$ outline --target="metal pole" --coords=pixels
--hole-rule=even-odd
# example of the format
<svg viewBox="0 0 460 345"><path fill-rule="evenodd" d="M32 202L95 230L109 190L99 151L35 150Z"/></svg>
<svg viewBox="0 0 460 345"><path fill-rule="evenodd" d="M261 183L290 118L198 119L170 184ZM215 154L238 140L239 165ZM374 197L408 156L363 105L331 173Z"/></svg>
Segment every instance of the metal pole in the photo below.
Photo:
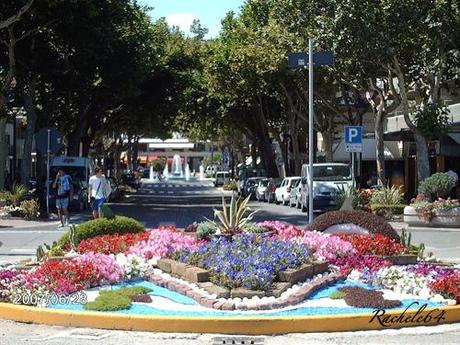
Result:
<svg viewBox="0 0 460 345"><path fill-rule="evenodd" d="M46 190L46 207L47 213L49 216L49 204L50 184L50 137L51 131L52 130L48 129L47 134L47 171Z"/></svg>
<svg viewBox="0 0 460 345"><path fill-rule="evenodd" d="M310 225L313 221L313 172L314 150L313 138L314 136L313 132L314 124L314 118L313 113L314 109L313 104L313 81L314 76L313 63L313 39L309 38L309 95L309 192L308 215L308 221Z"/></svg>
<svg viewBox="0 0 460 345"><path fill-rule="evenodd" d="M351 153L352 157L352 179L353 187L357 186L356 185L355 167L355 152L353 152Z"/></svg>

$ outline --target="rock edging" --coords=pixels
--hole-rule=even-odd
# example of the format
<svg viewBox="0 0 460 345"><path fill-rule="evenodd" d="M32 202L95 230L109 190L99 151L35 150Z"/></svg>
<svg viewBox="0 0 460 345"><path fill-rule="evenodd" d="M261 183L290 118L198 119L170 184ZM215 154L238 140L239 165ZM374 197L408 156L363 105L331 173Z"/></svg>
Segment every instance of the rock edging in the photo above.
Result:
<svg viewBox="0 0 460 345"><path fill-rule="evenodd" d="M228 297L217 297L217 294L211 294L206 290L206 286L202 283L197 285L198 289L193 287L186 281L169 276L153 273L149 273L143 277L161 287L166 288L191 298L204 307L225 311L240 310L270 310L283 308L298 304L320 289L335 283L346 279L346 277L338 274L330 274L322 276L309 284L301 287L285 298L281 296L269 301L265 301L259 296L255 296L249 300L247 297L234 297L230 294L224 295ZM241 299L240 303L234 302L234 299ZM287 289L283 290L285 294Z"/></svg>

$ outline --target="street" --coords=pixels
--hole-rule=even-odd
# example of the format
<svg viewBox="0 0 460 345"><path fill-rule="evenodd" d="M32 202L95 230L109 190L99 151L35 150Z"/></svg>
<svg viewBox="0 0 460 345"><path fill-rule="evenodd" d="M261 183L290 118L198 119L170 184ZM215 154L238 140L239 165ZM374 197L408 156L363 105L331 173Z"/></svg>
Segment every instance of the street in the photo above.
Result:
<svg viewBox="0 0 460 345"><path fill-rule="evenodd" d="M161 225L173 225L182 228L194 222L200 222L207 218L213 219L213 209L221 208L223 192L214 186L208 181L201 182L181 181L171 181L155 183L144 183L140 189L134 194L126 195L122 201L110 205L116 214L135 218L144 223L148 229ZM0 228L0 240L3 244L0 248L0 264L15 262L34 256L37 246L44 243L50 244L59 238L66 229L59 229L55 225L44 225L34 228ZM452 262L460 262L460 237L455 229L446 230L440 229L427 228L425 229L410 229L413 243L425 243L427 252L433 252L437 258ZM250 205L251 209L258 210L253 221L277 220L303 227L308 223L307 214L295 208L255 201L251 201ZM91 218L89 213L71 215L71 220L75 225ZM231 193L225 192L228 200Z"/></svg>
<svg viewBox="0 0 460 345"><path fill-rule="evenodd" d="M213 218L213 208L220 208L223 193L208 182L178 182L146 183L136 194L128 195L121 202L109 206L118 214L137 218L151 228L162 224L183 227L195 221L200 222L206 217ZM75 329L55 326L37 325L25 325L9 321L0 320L1 336L1 345L38 343L55 344L62 344L63 339L69 344L127 344L140 343L177 345L188 344L223 344L222 339L230 342L235 338L217 335L146 333L88 329ZM341 333L331 333L326 337L322 334L295 334L271 337L254 337L262 344L337 344L400 343L402 339L412 344L430 344L442 335L444 344L457 343L460 336L460 325L445 326L421 327L414 329ZM44 225L39 228L0 228L0 240L4 243L0 250L0 264L19 261L34 256L36 247L44 243L50 243L59 238L66 229L57 229L55 225ZM448 260L456 258L459 262L460 239L456 231L440 231L436 230L413 231L413 241L417 242L421 240L425 242L429 251L434 251L441 257ZM308 223L306 214L297 209L279 205L257 202L250 203L252 209L260 210L255 216L256 221L275 219L302 226ZM78 223L89 219L89 213L72 216L73 223Z"/></svg>

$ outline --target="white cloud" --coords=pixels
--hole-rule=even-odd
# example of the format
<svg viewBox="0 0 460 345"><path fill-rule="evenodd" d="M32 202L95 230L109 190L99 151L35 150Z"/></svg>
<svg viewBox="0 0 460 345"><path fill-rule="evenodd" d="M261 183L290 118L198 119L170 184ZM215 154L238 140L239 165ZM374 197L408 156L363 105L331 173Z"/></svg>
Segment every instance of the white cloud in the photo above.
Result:
<svg viewBox="0 0 460 345"><path fill-rule="evenodd" d="M166 18L167 23L171 26L177 26L183 31L187 33L190 31L190 27L195 19L199 19L199 17L194 14L190 13L174 13L167 15Z"/></svg>

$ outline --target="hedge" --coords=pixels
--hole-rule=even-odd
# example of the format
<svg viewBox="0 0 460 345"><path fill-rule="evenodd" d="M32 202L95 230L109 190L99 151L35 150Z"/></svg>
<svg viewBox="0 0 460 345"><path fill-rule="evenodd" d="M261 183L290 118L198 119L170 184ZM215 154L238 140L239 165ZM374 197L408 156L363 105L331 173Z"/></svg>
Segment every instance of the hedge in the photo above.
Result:
<svg viewBox="0 0 460 345"><path fill-rule="evenodd" d="M390 224L389 224L382 218L376 215L363 211L352 211L341 210L337 211L333 211L325 213L316 218L308 228L308 230L312 230L322 232L334 225L343 224L354 224L367 230L371 233L377 233L388 237L398 242L400 241L400 237Z"/></svg>
<svg viewBox="0 0 460 345"><path fill-rule="evenodd" d="M76 227L76 242L77 247L81 241L98 236L110 234L138 233L145 230L143 224L132 218L121 216L116 216L114 219L100 218L82 223ZM64 249L65 245L70 242L70 233L66 232L57 242L57 248Z"/></svg>

